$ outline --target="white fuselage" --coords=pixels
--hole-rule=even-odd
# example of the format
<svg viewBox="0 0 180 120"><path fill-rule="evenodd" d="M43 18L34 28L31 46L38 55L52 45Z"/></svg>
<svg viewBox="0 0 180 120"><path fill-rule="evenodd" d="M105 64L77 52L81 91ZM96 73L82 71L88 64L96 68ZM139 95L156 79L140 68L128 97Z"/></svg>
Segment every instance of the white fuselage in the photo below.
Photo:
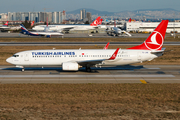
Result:
<svg viewBox="0 0 180 120"><path fill-rule="evenodd" d="M48 25L49 29L50 30L55 31L64 30L62 29L73 30L93 30L98 28L98 26L83 25ZM39 25L32 28L32 29L37 31L41 31L45 29L43 28L47 25Z"/></svg>
<svg viewBox="0 0 180 120"><path fill-rule="evenodd" d="M57 36L61 36L65 35L59 32L31 32L32 34L41 35L46 35Z"/></svg>
<svg viewBox="0 0 180 120"><path fill-rule="evenodd" d="M118 27L113 27L115 34L119 35L120 34L122 33L121 29L117 28Z"/></svg>
<svg viewBox="0 0 180 120"><path fill-rule="evenodd" d="M48 65L57 66L61 66L64 62L68 62L72 63L74 62L78 63L84 61L91 61L101 59L106 59L96 65L99 65L97 66L112 65L116 66L119 65L124 65L141 62L144 61L151 60L157 57L162 55L162 53L158 54L151 54L151 51L149 50L136 50L120 49L115 59L113 60L108 60L112 55L114 53L115 49L102 50L96 49L80 50L70 49L68 50L35 50L25 51L17 53L11 57L9 57L6 61L17 66L50 66Z"/></svg>

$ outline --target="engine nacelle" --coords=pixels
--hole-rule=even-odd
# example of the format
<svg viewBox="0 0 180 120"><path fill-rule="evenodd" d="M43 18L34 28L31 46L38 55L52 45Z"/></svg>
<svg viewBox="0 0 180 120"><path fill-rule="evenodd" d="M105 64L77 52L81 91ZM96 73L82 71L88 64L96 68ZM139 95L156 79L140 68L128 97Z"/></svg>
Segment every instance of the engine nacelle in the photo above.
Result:
<svg viewBox="0 0 180 120"><path fill-rule="evenodd" d="M69 62L65 62L63 63L62 64L62 70L71 71L78 71L79 67L78 63L73 62L75 63Z"/></svg>
<svg viewBox="0 0 180 120"><path fill-rule="evenodd" d="M44 35L48 38L51 38L51 35Z"/></svg>

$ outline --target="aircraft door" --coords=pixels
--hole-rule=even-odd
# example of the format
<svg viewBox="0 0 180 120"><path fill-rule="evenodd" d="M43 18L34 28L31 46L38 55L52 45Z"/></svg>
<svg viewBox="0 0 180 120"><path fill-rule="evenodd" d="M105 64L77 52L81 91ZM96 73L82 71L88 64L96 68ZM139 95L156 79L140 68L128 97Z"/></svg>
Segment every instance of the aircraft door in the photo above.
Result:
<svg viewBox="0 0 180 120"><path fill-rule="evenodd" d="M27 53L25 53L24 57L24 61L29 61L29 54Z"/></svg>

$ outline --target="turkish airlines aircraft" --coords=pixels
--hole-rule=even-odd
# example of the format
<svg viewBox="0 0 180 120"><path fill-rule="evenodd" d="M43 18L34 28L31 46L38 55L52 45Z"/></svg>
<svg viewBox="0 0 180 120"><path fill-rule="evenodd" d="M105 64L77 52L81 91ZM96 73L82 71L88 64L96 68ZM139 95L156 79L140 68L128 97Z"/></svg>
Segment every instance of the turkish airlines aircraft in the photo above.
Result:
<svg viewBox="0 0 180 120"><path fill-rule="evenodd" d="M104 66L111 66L124 65L141 62L145 61L149 61L153 60L153 59L163 55L164 49L162 49L162 47L167 27L168 23L168 20L162 20L162 21L158 26L146 40L140 45L133 47L125 49L118 49L120 48L114 49L89 49L83 50L81 49L77 50L73 49L61 50L32 50L20 52L15 54L11 57L9 57L6 61L9 63L16 65L16 67L20 67L23 71L25 66L53 66L51 65L58 66L62 66L62 70L72 71L76 71L81 67L86 67L86 70L89 71L91 70L90 67L93 66L99 67Z"/></svg>
<svg viewBox="0 0 180 120"><path fill-rule="evenodd" d="M101 23L100 17L101 19L100 15L95 21L93 21L91 25L49 25L48 28L49 26L49 30L56 31L62 31L77 30L93 30L98 28L99 23ZM45 30L43 29L47 26L46 25L38 25L32 28L33 30L40 31Z"/></svg>
<svg viewBox="0 0 180 120"><path fill-rule="evenodd" d="M18 30L22 27L18 26L8 26L8 21L4 24L2 25L4 26L0 26L0 30L4 31L13 30Z"/></svg>

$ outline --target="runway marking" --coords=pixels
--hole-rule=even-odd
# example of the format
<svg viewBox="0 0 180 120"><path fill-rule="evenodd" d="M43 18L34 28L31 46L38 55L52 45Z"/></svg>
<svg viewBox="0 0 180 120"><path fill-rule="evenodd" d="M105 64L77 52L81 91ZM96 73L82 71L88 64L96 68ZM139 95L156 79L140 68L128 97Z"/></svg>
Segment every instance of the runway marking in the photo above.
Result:
<svg viewBox="0 0 180 120"><path fill-rule="evenodd" d="M0 75L0 78L14 78L19 77L17 78L21 78L25 77L23 78L36 77L42 77L47 78L45 77L50 78L50 77L55 78L57 77L62 78L72 78L70 77L74 78L78 77L79 78L87 77L90 78L94 77L103 78L101 77L108 78L106 77L110 78L109 77L113 78L114 76L114 78L119 77L176 77L173 75L161 75L157 74L159 75L156 74L152 75L154 74L148 75L137 75L128 74L124 75Z"/></svg>
<svg viewBox="0 0 180 120"><path fill-rule="evenodd" d="M144 80L139 80L142 82L140 83L146 84L148 83Z"/></svg>

